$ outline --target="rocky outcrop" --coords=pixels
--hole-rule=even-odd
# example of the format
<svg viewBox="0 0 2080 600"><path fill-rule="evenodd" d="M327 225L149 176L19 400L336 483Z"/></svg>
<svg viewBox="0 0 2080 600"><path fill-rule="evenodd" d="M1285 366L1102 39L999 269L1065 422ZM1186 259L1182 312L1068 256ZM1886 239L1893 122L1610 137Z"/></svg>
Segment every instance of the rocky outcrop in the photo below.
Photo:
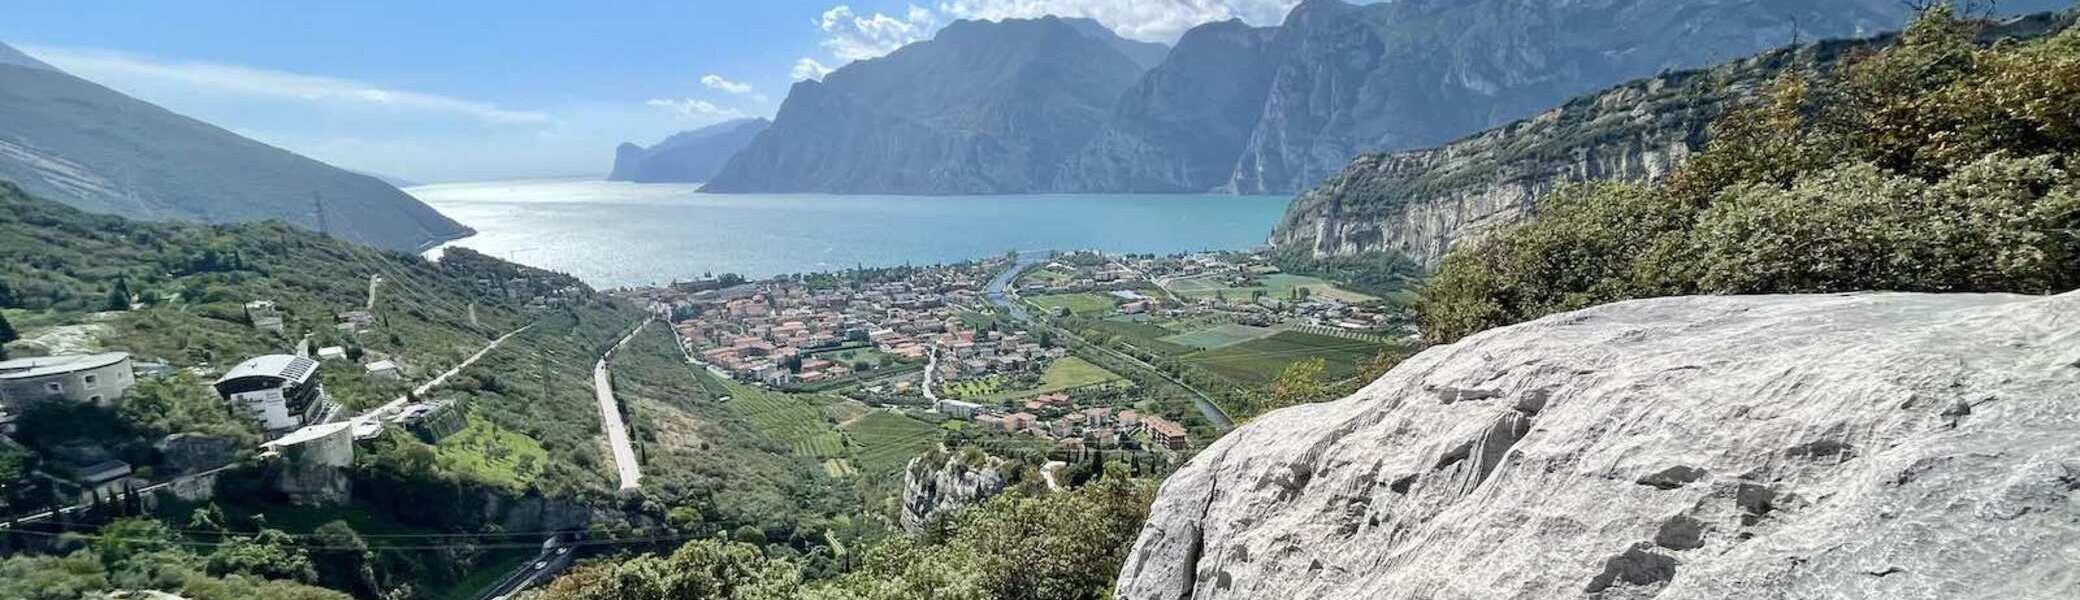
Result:
<svg viewBox="0 0 2080 600"><path fill-rule="evenodd" d="M224 466L236 460L244 447L240 440L227 437L219 437L193 433L180 433L165 436L153 445L160 455L158 476L175 476L188 474Z"/></svg>
<svg viewBox="0 0 2080 600"><path fill-rule="evenodd" d="M1456 246L1534 213L1539 197L1568 182L1652 180L1663 175L1705 146L1713 123L1787 71L1820 72L1855 54L1890 42L1890 35L1856 40L1837 40L1772 51L1702 70L1665 73L1577 98L1535 116L1434 148L1359 156L1335 175L1293 200L1271 237L1273 245L1307 248L1316 256L1345 256L1369 252L1397 252L1432 267ZM1988 31L1988 38L2035 36L2062 25L2062 20L2042 16L2014 21Z"/></svg>
<svg viewBox="0 0 2080 600"><path fill-rule="evenodd" d="M1881 294L1676 298L1623 302L1494 330L1421 353L1348 399L1272 412L1220 439L1166 481L1118 582L1117 598L1139 600L1196 598L1438 599L1589 598L2072 598L2080 583L2071 548L2080 547L2080 316L2080 292L2058 296Z"/></svg>
<svg viewBox="0 0 2080 600"><path fill-rule="evenodd" d="M906 530L913 533L921 532L933 516L977 505L1003 491L1007 484L1003 459L972 454L960 453L949 455L934 453L912 459L904 471L901 523Z"/></svg>
<svg viewBox="0 0 2080 600"><path fill-rule="evenodd" d="M761 118L732 120L672 135L649 149L632 143L625 143L617 147L616 159L608 180L642 183L698 183L708 181L737 153L772 124L769 120Z"/></svg>
<svg viewBox="0 0 2080 600"><path fill-rule="evenodd" d="M1252 27L1239 20L1194 27L1181 38L1170 59L1159 64L1123 95L1110 118L1110 124L1064 165L1053 184L1058 191L1142 193L1213 191L1229 185L1240 150L1248 140L1270 81L1276 27Z"/></svg>

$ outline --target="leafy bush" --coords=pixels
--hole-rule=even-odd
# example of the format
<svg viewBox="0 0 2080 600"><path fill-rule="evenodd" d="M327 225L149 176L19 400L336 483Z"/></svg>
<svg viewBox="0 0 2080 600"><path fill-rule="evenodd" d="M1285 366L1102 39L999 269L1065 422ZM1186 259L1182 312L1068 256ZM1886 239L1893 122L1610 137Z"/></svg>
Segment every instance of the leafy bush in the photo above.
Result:
<svg viewBox="0 0 2080 600"><path fill-rule="evenodd" d="M2080 30L2071 28L2043 40L1976 46L1977 24L1956 19L1944 6L1926 12L1893 46L1853 61L1824 78L1788 74L1757 104L1735 111L1715 125L1709 147L1664 181L1652 184L1590 183L1557 190L1542 200L1534 220L1450 254L1422 292L1419 307L1427 340L1443 344L1491 327L1629 298L1697 294L1814 293L1864 290L2047 293L2080 288L2080 183L2073 174L2080 134Z"/></svg>

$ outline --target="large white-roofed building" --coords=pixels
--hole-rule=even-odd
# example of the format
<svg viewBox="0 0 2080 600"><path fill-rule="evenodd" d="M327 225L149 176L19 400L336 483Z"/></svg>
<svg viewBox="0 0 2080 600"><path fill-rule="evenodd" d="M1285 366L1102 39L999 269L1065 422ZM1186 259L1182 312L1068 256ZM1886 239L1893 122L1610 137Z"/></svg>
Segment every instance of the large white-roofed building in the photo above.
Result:
<svg viewBox="0 0 2080 600"><path fill-rule="evenodd" d="M311 358L289 355L266 355L249 359L233 368L214 383L215 390L229 402L244 409L270 433L275 434L323 421L323 416L333 409L324 392L318 372L320 364Z"/></svg>

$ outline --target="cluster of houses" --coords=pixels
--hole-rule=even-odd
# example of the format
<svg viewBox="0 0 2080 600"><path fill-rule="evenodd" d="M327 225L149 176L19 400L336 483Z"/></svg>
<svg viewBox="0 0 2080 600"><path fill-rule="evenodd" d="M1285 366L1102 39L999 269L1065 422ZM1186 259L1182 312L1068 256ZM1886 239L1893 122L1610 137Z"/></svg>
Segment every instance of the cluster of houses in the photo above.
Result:
<svg viewBox="0 0 2080 600"><path fill-rule="evenodd" d="M982 304L981 291L991 270L974 264L921 268L900 281L844 282L814 286L796 281L776 280L684 293L668 288L638 291L662 312L680 316L673 326L691 356L738 379L779 386L839 380L854 375L853 365L825 358L832 351L867 347L904 362L928 360L935 345L942 350L942 369L971 374L1024 372L1061 355L1060 350L1046 348L1024 332L978 331L964 324L960 315Z"/></svg>
<svg viewBox="0 0 2080 600"><path fill-rule="evenodd" d="M1118 448L1124 440L1138 433L1145 433L1152 444L1173 450L1184 450L1189 443L1185 427L1156 415L1144 415L1133 409L1114 410L1111 406L1079 407L1067 392L1053 392L1026 399L1018 409L1003 409L960 400L940 399L934 409L951 417L968 421L985 430L1029 436L1053 443L1058 450L1074 452L1090 449Z"/></svg>

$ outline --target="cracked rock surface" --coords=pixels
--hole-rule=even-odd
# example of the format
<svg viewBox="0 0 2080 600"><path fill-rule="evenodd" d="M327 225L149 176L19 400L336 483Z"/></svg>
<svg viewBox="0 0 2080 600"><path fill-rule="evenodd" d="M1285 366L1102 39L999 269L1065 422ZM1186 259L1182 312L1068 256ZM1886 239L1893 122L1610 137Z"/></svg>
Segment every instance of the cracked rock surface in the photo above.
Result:
<svg viewBox="0 0 2080 600"><path fill-rule="evenodd" d="M1883 294L1676 298L1623 302L1491 331L1420 353L1349 399L1271 412L1219 440L1166 481L1116 588L1121 600L1217 599L1784 598L2080 598L2080 292L2059 296Z"/></svg>

